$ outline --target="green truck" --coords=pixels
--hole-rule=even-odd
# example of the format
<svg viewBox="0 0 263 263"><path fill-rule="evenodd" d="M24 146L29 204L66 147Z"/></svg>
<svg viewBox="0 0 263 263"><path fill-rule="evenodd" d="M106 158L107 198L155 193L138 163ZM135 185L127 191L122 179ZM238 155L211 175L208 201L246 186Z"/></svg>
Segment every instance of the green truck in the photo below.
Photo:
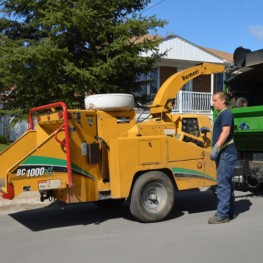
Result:
<svg viewBox="0 0 263 263"><path fill-rule="evenodd" d="M263 49L251 52L251 51L242 47L238 47L234 53L234 65L227 70L225 85L225 91L230 95L231 101L232 112L234 116L235 130L235 135L234 139L238 152L238 159L233 180L236 186L246 188L252 191L256 189L262 188L263 178Z"/></svg>

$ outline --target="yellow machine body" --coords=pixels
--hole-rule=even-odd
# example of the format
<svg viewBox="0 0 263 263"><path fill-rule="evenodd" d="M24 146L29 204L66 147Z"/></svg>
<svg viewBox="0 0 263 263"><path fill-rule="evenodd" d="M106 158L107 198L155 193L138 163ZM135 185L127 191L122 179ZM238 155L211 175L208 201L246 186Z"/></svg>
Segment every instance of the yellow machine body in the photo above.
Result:
<svg viewBox="0 0 263 263"><path fill-rule="evenodd" d="M152 116L149 120L136 124L136 114L134 110L123 111L77 110L67 109L64 103L53 104L35 108L30 113L30 129L4 151L0 155L0 193L2 197L11 199L26 191L39 191L43 199L51 196L68 203L95 201L109 199L129 198L134 184L141 175L148 171L160 171L169 176L177 190L189 189L216 185L216 174L215 163L209 160L211 137L211 132L201 133L199 128L206 127L211 129L212 125L208 116L193 114L174 114L167 107L167 99L173 98L183 85L191 79L199 75L223 72L223 65L203 64L187 70L186 75L175 73L160 89L153 104L150 108ZM44 113L38 113L48 110Z"/></svg>

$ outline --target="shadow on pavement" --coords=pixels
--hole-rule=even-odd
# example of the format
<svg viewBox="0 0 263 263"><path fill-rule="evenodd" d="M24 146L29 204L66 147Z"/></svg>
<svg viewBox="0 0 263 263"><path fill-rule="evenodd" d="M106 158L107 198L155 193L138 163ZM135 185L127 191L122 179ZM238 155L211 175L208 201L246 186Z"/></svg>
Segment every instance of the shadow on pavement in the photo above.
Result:
<svg viewBox="0 0 263 263"><path fill-rule="evenodd" d="M172 218L184 215L184 213L192 214L195 213L199 213L208 211L212 211L216 212L217 206L217 197L215 193L212 188L205 191L201 191L197 189L195 190L190 190L178 192L175 197L175 204L174 211L172 214ZM250 197L255 195L252 193L247 194L240 192L235 199L235 212L236 218L240 214L245 212L249 210L251 205L252 205L251 201L246 198Z"/></svg>
<svg viewBox="0 0 263 263"><path fill-rule="evenodd" d="M49 206L42 208L35 209L22 211L10 214L8 215L10 216L28 228L33 231L42 231L47 229L67 227L76 225L80 225L99 224L105 221L110 220L116 218L124 218L129 220L133 220L133 218L130 214L126 203L117 208L111 209L102 209L91 203L64 204L59 203L54 203Z"/></svg>
<svg viewBox="0 0 263 263"><path fill-rule="evenodd" d="M216 206L217 201L216 196L212 190L202 191L201 191L197 189L195 190L190 190L182 191L177 193L175 199L175 210L178 211L186 211L190 214L193 213L197 213L214 210Z"/></svg>
<svg viewBox="0 0 263 263"><path fill-rule="evenodd" d="M77 225L85 225L94 224L98 225L106 221L118 218L123 218L131 221L135 221L129 211L128 203L126 202L118 208L110 209L103 209L98 207L92 203L64 204L57 202L43 208L22 211L10 214L8 215L10 216L28 228L33 231L42 231L48 229L67 227ZM217 202L216 196L212 190L203 191L195 190L189 190L176 193L174 210L168 220L171 220L183 216L186 211L189 214L216 210ZM240 200L236 200L236 211L237 215L249 210L252 203L244 197Z"/></svg>

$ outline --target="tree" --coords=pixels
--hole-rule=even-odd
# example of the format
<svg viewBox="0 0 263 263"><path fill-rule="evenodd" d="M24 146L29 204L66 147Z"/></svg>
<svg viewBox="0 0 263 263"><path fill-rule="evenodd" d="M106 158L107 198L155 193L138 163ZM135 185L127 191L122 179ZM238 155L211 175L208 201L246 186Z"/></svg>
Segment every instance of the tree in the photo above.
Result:
<svg viewBox="0 0 263 263"><path fill-rule="evenodd" d="M2 15L0 21L0 89L13 87L13 92L9 94L6 109L19 109L20 113L25 113L32 107L58 101L65 101L69 107L81 107L86 92L91 89L96 93L123 92L132 93L140 90L141 83L138 78L140 74L148 74L153 68L162 55L158 51L159 42L157 36L152 39L142 37L152 31L156 34L156 28L165 26L166 21L158 19L154 16L147 17L143 15L143 11L149 4L151 0L44 0L0 0L0 4ZM151 57L141 56L147 51L151 52Z"/></svg>

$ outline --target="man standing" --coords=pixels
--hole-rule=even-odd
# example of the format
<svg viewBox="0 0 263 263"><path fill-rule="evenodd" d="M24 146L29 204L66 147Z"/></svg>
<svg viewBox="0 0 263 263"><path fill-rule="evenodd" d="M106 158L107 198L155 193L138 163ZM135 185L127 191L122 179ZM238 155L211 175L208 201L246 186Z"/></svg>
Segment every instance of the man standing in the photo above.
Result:
<svg viewBox="0 0 263 263"><path fill-rule="evenodd" d="M208 219L208 224L217 224L222 223L229 222L229 220L234 218L234 191L232 183L232 178L234 174L234 170L237 157L237 151L235 147L233 138L234 136L234 121L233 116L231 112L228 108L229 103L228 100L228 96L223 92L216 92L212 98L214 109L219 111L218 115L214 123L212 142L213 147L210 155L210 159L216 161L217 177L217 197L218 201L217 210L216 214Z"/></svg>

